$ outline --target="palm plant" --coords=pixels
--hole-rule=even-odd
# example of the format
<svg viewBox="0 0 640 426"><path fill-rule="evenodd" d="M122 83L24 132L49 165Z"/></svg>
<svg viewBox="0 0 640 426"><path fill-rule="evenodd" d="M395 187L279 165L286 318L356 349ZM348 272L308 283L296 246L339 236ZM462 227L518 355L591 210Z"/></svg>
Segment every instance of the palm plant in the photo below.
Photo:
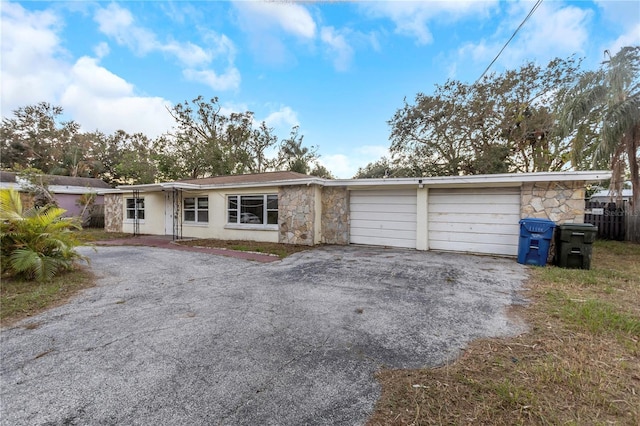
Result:
<svg viewBox="0 0 640 426"><path fill-rule="evenodd" d="M632 213L640 213L640 69L640 46L626 46L613 56L606 50L607 59L599 70L584 74L577 85L569 94L568 101L564 109L562 124L566 130L576 130L574 141L574 159L590 151L585 137L596 135L597 137L593 154L594 165L608 163L613 173L611 183L612 189L619 194L628 168L633 188Z"/></svg>
<svg viewBox="0 0 640 426"><path fill-rule="evenodd" d="M34 208L23 211L20 195L16 190L2 189L0 193L0 263L3 275L18 276L39 281L48 281L60 271L70 269L76 259L87 260L85 257L76 252L75 248L81 244L75 237L71 230L80 228L76 220L63 217L65 210L57 207Z"/></svg>

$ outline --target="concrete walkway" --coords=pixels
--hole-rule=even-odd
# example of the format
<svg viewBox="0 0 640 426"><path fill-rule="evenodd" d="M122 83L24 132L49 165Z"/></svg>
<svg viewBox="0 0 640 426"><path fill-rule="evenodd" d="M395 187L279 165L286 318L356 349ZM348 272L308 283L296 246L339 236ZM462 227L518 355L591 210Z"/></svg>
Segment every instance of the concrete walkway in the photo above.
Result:
<svg viewBox="0 0 640 426"><path fill-rule="evenodd" d="M100 246L144 246L194 252L204 253L260 262L267 263L280 260L279 256L257 253L232 250L220 248L197 247L178 244L176 239L175 241L172 236L142 235L129 238L97 241L93 244Z"/></svg>

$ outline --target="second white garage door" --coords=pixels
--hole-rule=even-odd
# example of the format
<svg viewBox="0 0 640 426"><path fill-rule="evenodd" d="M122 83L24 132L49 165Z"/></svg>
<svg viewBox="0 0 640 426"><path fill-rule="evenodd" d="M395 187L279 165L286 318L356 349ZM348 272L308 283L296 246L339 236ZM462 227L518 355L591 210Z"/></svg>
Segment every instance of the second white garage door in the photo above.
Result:
<svg viewBox="0 0 640 426"><path fill-rule="evenodd" d="M356 244L362 244L386 246L416 248L416 189L410 190L378 191L350 191L350 242Z"/></svg>
<svg viewBox="0 0 640 426"><path fill-rule="evenodd" d="M504 255L517 255L519 236L520 204L520 187L509 188L447 189L433 189L429 191L428 202L428 227L429 249L445 250Z"/></svg>

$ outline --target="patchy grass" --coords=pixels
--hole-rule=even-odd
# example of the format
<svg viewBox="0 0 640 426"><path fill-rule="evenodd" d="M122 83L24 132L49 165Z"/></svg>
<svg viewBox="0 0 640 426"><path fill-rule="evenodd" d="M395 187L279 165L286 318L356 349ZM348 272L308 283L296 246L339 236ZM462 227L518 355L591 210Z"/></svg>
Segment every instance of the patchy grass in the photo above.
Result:
<svg viewBox="0 0 640 426"><path fill-rule="evenodd" d="M98 241L111 240L116 239L131 238L133 234L127 233L119 233L107 232L103 229L93 228L85 228L78 231L74 231L80 241L87 243Z"/></svg>
<svg viewBox="0 0 640 426"><path fill-rule="evenodd" d="M176 243L188 246L219 248L233 250L278 255L281 259L295 253L311 249L310 246L286 244L236 240L201 239L191 240L179 241Z"/></svg>
<svg viewBox="0 0 640 426"><path fill-rule="evenodd" d="M17 279L3 277L0 289L0 323L2 327L8 326L22 319L32 316L52 307L60 305L64 303L79 291L94 286L94 276L89 270L83 267L77 266L76 269L60 274L48 282L40 283L33 281L25 281Z"/></svg>
<svg viewBox="0 0 640 426"><path fill-rule="evenodd" d="M526 320L530 327L530 332L513 338L487 339L473 342L457 361L439 368L416 370L387 370L379 373L378 378L382 386L382 395L368 425L488 424L497 425L537 424L607 424L640 425L640 245L617 242L596 242L591 271L571 270L554 267L532 268L526 296L531 300L530 306L513 308L513 314Z"/></svg>

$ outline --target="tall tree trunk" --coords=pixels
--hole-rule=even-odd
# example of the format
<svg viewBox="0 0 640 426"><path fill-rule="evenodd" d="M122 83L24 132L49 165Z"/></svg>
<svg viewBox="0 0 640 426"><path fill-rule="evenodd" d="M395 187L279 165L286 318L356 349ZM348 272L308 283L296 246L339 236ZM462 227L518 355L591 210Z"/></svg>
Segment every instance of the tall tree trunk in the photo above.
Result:
<svg viewBox="0 0 640 426"><path fill-rule="evenodd" d="M633 185L631 201L630 216L626 218L626 239L630 241L640 242L640 184L638 151L640 148L640 123L632 128L627 142L627 154L628 158L632 185Z"/></svg>
<svg viewBox="0 0 640 426"><path fill-rule="evenodd" d="M635 215L640 214L640 182L639 159L637 154L640 147L640 123L633 127L627 136L628 140L626 145L632 185L633 186L632 193L632 206L631 213Z"/></svg>

